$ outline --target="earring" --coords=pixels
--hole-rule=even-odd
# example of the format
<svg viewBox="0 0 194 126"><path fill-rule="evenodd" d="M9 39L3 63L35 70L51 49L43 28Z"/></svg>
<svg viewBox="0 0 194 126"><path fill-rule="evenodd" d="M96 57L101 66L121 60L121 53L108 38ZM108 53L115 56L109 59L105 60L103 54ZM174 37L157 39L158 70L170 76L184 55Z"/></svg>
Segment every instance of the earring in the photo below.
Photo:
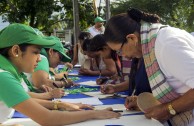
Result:
<svg viewBox="0 0 194 126"><path fill-rule="evenodd" d="M18 55L15 55L15 57L18 57Z"/></svg>

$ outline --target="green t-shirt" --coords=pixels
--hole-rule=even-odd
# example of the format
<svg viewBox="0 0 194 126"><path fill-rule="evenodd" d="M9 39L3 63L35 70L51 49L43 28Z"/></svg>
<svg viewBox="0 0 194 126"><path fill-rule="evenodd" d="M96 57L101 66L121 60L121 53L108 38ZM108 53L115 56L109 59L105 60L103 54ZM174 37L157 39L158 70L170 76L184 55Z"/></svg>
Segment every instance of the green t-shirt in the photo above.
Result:
<svg viewBox="0 0 194 126"><path fill-rule="evenodd" d="M0 69L0 81L1 79L0 88L0 101L4 102L8 107L12 107L30 98L30 97L25 91L21 84L10 72L4 71Z"/></svg>
<svg viewBox="0 0 194 126"><path fill-rule="evenodd" d="M49 64L48 60L45 56L41 55L41 60L42 61L38 62L38 66L35 68L34 72L39 71L37 70L42 70L48 73L49 75Z"/></svg>

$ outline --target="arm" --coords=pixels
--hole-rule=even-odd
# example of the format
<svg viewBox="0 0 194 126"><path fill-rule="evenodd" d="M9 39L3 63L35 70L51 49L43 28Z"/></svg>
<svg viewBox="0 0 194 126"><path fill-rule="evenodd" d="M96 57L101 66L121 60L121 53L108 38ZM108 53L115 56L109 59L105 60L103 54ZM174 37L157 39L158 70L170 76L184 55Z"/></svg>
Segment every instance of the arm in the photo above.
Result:
<svg viewBox="0 0 194 126"><path fill-rule="evenodd" d="M73 59L71 63L73 66L78 63L78 44L76 44L75 46L74 44L73 53Z"/></svg>
<svg viewBox="0 0 194 126"><path fill-rule="evenodd" d="M129 80L127 80L119 84L114 85L114 88L115 92L119 92L128 90L129 88Z"/></svg>
<svg viewBox="0 0 194 126"><path fill-rule="evenodd" d="M194 90L192 89L188 91L184 94L184 95L178 98L177 99L170 102L173 108L178 113L184 112L190 110L192 110L194 107L194 100L192 98L194 94ZM153 118L158 120L162 122L167 120L173 116L169 113L168 107L169 103L164 103L166 104L161 104L150 108L146 110L145 111L145 116L148 118Z"/></svg>
<svg viewBox="0 0 194 126"><path fill-rule="evenodd" d="M54 88L56 89L52 89L52 90L48 92L42 93L28 92L29 95L33 98L42 99L47 100L55 98L62 98L60 97L64 96L65 92L64 93L64 89L60 88Z"/></svg>
<svg viewBox="0 0 194 126"><path fill-rule="evenodd" d="M111 94L117 92L125 91L128 90L129 86L129 81L127 80L123 82L115 85L111 84L106 85L102 85L100 89L102 93L107 94Z"/></svg>
<svg viewBox="0 0 194 126"><path fill-rule="evenodd" d="M51 111L43 107L32 99L29 99L16 105L13 108L18 111L29 117L33 120L41 125L47 125L52 126L70 124L75 123L92 119L102 119L115 118L120 116L120 114L109 111L101 110L103 111L96 111L92 110L82 111L66 112L62 111Z"/></svg>
<svg viewBox="0 0 194 126"><path fill-rule="evenodd" d="M115 62L111 59L107 59L103 58L104 64L105 62L106 69L102 70L101 71L101 75L104 76L111 76L115 74L117 72Z"/></svg>
<svg viewBox="0 0 194 126"><path fill-rule="evenodd" d="M64 86L64 82L60 81L54 81L50 79L49 78L49 74L46 72L42 70L38 70L38 71L32 73L32 81L33 85L39 89L41 89L43 84L53 88L55 88L55 85L54 87L53 82L57 85L59 86L57 87L63 87Z"/></svg>
<svg viewBox="0 0 194 126"><path fill-rule="evenodd" d="M48 92L44 93L38 93L32 92L28 92L28 93L32 98L43 99L47 100L48 99L52 99L52 97L51 93Z"/></svg>
<svg viewBox="0 0 194 126"><path fill-rule="evenodd" d="M103 59L104 62L106 66L106 69L93 71L93 70L86 69L82 68L80 68L79 73L85 75L90 75L94 76L97 75L110 76L114 75L116 72L116 67L114 61L111 59Z"/></svg>

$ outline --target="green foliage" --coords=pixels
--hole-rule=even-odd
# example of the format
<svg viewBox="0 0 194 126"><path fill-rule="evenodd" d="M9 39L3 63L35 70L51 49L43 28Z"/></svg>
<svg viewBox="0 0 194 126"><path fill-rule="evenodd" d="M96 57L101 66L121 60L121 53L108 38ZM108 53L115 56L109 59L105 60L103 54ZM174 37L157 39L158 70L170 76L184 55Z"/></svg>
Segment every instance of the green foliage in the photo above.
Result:
<svg viewBox="0 0 194 126"><path fill-rule="evenodd" d="M132 7L137 8L150 13L155 13L159 15L161 17L161 21L163 24L167 24L172 26L181 28L186 30L190 32L193 31L194 31L194 1L192 0L122 0L112 3L111 7L111 11L112 15L114 15L120 13L125 13L129 7ZM119 4L117 3L120 2Z"/></svg>
<svg viewBox="0 0 194 126"><path fill-rule="evenodd" d="M10 23L14 23L14 22L26 24L31 25L29 26L35 27L48 32L53 32L53 29L56 29L73 28L73 5L72 0L1 0L0 3L0 15L3 16L4 21L9 21ZM80 24L80 28L81 30L85 29L90 26L89 25L93 24L94 14L94 12L92 4L92 0L79 0L79 10ZM56 13L52 14L54 13L52 12L58 12ZM58 4L61 3L63 4Z"/></svg>

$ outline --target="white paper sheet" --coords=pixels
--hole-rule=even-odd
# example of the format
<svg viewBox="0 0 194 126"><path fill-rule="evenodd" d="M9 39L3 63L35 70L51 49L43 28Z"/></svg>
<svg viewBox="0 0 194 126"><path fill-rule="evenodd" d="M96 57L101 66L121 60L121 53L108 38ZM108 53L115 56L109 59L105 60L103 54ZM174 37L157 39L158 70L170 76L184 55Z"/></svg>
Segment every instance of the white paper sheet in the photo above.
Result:
<svg viewBox="0 0 194 126"><path fill-rule="evenodd" d="M160 122L153 119L145 119L147 118L143 115L135 115L131 116L122 116L118 119L113 118L113 119L97 120L91 120L87 121L74 124L70 125L66 125L69 126L106 126L110 125L109 126L113 125L122 126L162 126L164 125L160 123Z"/></svg>
<svg viewBox="0 0 194 126"><path fill-rule="evenodd" d="M91 105L102 105L103 104L98 98L94 97L90 98L86 98L72 99L53 99L55 100L59 100L63 102L77 103L79 103Z"/></svg>
<svg viewBox="0 0 194 126"><path fill-rule="evenodd" d="M78 83L81 85L94 86L99 86L101 85L97 85L96 82L97 81L86 81Z"/></svg>
<svg viewBox="0 0 194 126"><path fill-rule="evenodd" d="M114 104L112 105L99 105L95 106L95 110L102 110L107 108L110 107L114 109L125 110L127 109L125 108L124 104Z"/></svg>
<svg viewBox="0 0 194 126"><path fill-rule="evenodd" d="M100 99L106 98L114 95L112 94L104 94L99 91L95 92L83 92L81 93L89 96L96 97Z"/></svg>
<svg viewBox="0 0 194 126"><path fill-rule="evenodd" d="M121 113L121 115L130 114L141 113L141 111L136 111L126 110L125 106L123 105L125 104L115 104L111 105L99 105L95 106L95 110L102 110L110 107L114 110L120 110L124 111L119 113Z"/></svg>

